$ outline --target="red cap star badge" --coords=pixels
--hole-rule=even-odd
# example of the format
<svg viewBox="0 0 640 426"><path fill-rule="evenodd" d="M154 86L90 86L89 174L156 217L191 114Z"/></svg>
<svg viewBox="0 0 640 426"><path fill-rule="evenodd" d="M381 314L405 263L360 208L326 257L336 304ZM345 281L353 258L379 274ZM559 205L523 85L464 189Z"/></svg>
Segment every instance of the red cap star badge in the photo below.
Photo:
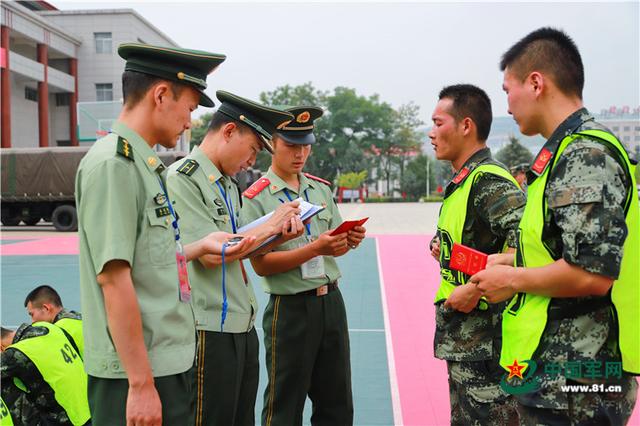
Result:
<svg viewBox="0 0 640 426"><path fill-rule="evenodd" d="M526 367L525 366L524 364L518 364L517 359L514 359L514 361L512 365L508 365L507 367L509 370L509 375L507 379L508 380L509 380L513 377L518 377L523 380L522 370Z"/></svg>

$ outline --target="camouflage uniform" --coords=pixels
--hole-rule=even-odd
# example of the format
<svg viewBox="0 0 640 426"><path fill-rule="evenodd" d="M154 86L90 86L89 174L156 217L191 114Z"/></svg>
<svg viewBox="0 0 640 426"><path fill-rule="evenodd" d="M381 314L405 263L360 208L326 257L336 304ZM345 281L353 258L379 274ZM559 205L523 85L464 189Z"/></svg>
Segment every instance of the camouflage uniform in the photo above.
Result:
<svg viewBox="0 0 640 426"><path fill-rule="evenodd" d="M72 310L68 310L64 307L56 316L53 321L53 323L55 323L60 320L66 318L74 319L78 320L82 320L82 318L81 314L77 312Z"/></svg>
<svg viewBox="0 0 640 426"><path fill-rule="evenodd" d="M436 307L436 330L434 344L436 358L447 360L451 410L451 424L477 425L496 424L504 425L517 424L514 400L500 389L499 383L504 372L498 363L501 345L501 315L506 303L489 305L487 310L475 309L467 314L446 307L440 302ZM465 221L461 243L486 253L502 252L503 246L516 247L516 233L526 200L524 194L514 183L490 173L482 173L475 182L469 195L469 206ZM465 167L472 169L482 164L500 164L491 159L490 149L484 148L470 157L461 169ZM455 190L457 186L452 180L446 188L445 198Z"/></svg>
<svg viewBox="0 0 640 426"><path fill-rule="evenodd" d="M54 391L44 379L34 363L20 351L10 347L1 354L1 384L2 397L9 409L15 424L34 425L45 424L72 425L66 412L58 403L55 398ZM24 339L40 336L47 334L48 330L43 327L34 327L28 324L23 324L18 328L12 343L16 343ZM13 378L19 378L29 388L29 393L25 393L14 384Z"/></svg>
<svg viewBox="0 0 640 426"><path fill-rule="evenodd" d="M605 424L624 425L633 411L637 390L636 378L621 372L620 377L576 377L568 379L554 366L574 366L599 365L604 376L606 363L617 363L621 361L617 343L617 329L608 295L570 298L552 298L548 312L562 312L570 317L549 320L533 358L539 364L534 376L542 384L539 391L515 396L519 403L518 409L523 424L561 424L596 425ZM589 272L617 279L620 270L623 246L627 233L623 208L630 182L612 151L603 142L582 136L567 146L550 172L545 194L549 209L545 221L543 240L554 259L562 259ZM580 109L565 120L555 131L543 147L554 153L564 137L576 132L592 129L609 130L595 121L586 109ZM622 393L568 393L561 390L560 386L567 384L590 384L621 385ZM603 305L586 313L581 313L578 307L597 303ZM527 175L529 185L537 176L528 170Z"/></svg>

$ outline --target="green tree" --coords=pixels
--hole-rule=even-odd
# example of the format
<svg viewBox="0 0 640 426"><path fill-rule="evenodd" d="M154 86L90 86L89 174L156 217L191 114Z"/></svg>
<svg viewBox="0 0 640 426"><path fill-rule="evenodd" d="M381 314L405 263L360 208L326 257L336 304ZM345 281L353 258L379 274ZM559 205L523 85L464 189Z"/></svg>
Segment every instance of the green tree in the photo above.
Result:
<svg viewBox="0 0 640 426"><path fill-rule="evenodd" d="M390 105L380 101L378 95L366 97L357 95L354 89L339 87L327 97L328 119L321 135L323 141L330 145L327 150L330 155L323 157L314 155L313 162L316 167L325 173L324 177L334 178L338 174L361 170L372 170L379 162L380 155L385 152L386 146L391 139L394 127L394 112Z"/></svg>
<svg viewBox="0 0 640 426"><path fill-rule="evenodd" d="M387 168L383 174L387 180L387 187L388 189L392 170L397 169L399 173L400 187L400 192L408 192L404 185L404 173L407 162L419 152L422 146L422 142L419 133L415 130L424 123L419 117L419 106L411 102L407 104L401 105L395 113L395 128L391 143L381 163L385 164Z"/></svg>
<svg viewBox="0 0 640 426"><path fill-rule="evenodd" d="M524 163L531 164L533 156L529 150L519 142L518 138L512 135L509 138L509 143L497 152L496 159L504 164L508 167L512 167Z"/></svg>
<svg viewBox="0 0 640 426"><path fill-rule="evenodd" d="M347 188L348 189L354 189L359 188L366 179L367 175L367 171L365 170L357 173L353 172L342 174L338 179L338 186Z"/></svg>
<svg viewBox="0 0 640 426"><path fill-rule="evenodd" d="M408 196L417 198L426 194L427 190L427 163L429 163L428 167L429 171L429 191L432 192L436 190L437 184L437 165L438 161L422 153L408 161L406 167L401 183L403 190Z"/></svg>

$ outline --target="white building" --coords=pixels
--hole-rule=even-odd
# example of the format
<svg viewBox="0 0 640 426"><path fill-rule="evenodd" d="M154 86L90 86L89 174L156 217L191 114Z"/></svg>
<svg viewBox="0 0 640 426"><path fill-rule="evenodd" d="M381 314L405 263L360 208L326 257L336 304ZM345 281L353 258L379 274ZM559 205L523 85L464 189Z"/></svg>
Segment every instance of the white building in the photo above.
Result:
<svg viewBox="0 0 640 426"><path fill-rule="evenodd" d="M121 77L125 62L117 55L117 46L125 41L177 47L176 43L132 9L78 10L60 11L46 1L2 1L2 49L0 55L2 66L2 104L1 125L2 147L34 147L76 145L92 142L109 129L120 108L122 100ZM187 144L183 141L178 148L185 149Z"/></svg>

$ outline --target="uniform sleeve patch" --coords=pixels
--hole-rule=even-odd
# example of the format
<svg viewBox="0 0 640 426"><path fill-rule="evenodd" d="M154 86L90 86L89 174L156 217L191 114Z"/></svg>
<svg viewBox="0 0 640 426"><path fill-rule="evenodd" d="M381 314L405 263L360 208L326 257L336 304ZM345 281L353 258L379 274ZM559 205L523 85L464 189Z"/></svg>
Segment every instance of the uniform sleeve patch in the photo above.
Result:
<svg viewBox="0 0 640 426"><path fill-rule="evenodd" d="M177 172L181 173L185 175L190 176L198 169L199 165L199 164L196 160L190 159L186 161L179 167L178 166Z"/></svg>
<svg viewBox="0 0 640 426"><path fill-rule="evenodd" d="M134 161L132 148L129 142L125 139L119 136L118 138L117 145L117 153L122 156L132 161Z"/></svg>
<svg viewBox="0 0 640 426"><path fill-rule="evenodd" d="M250 199L254 198L257 195L264 189L269 186L270 182L269 178L264 177L259 179L246 190L244 191L243 196Z"/></svg>

